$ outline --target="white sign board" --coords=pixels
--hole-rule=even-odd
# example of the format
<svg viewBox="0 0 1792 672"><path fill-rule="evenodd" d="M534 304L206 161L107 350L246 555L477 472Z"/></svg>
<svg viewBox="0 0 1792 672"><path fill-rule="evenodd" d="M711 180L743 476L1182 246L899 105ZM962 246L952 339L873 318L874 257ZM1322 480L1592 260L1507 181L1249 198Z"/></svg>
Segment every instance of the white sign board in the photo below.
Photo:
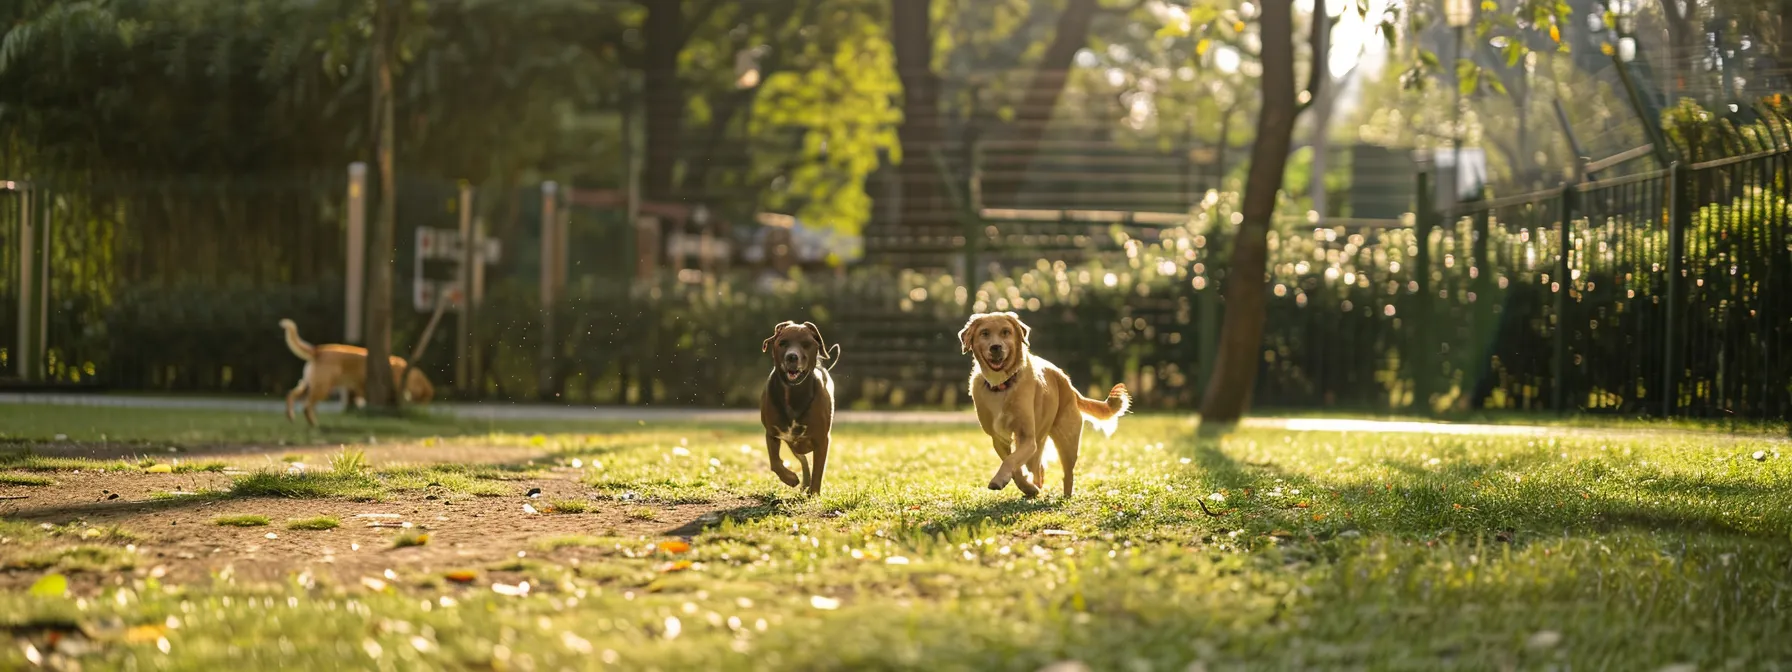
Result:
<svg viewBox="0 0 1792 672"><path fill-rule="evenodd" d="M424 275L425 260L445 261L457 265L462 260L463 246L459 230L424 227L417 227L415 237L416 262L414 262L413 295L413 306L419 312L430 313L434 311L438 297L445 293L449 304L449 310L457 310L464 300L463 292L454 278L429 278ZM496 264L501 255L501 241L494 239L485 239L482 258L486 265Z"/></svg>

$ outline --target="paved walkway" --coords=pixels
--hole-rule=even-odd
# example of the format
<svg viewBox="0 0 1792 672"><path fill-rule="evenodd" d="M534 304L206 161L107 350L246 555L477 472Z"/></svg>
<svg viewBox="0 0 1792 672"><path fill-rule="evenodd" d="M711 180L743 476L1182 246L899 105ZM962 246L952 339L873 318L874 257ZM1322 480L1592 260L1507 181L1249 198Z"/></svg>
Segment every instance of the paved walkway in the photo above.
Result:
<svg viewBox="0 0 1792 672"><path fill-rule="evenodd" d="M1749 430L1734 433L1666 428L1606 428L1329 418L1269 418L1244 419L1243 427L1306 432L1331 432L1420 433L1450 435L1566 437L1589 436L1613 438L1636 437L1689 437L1787 442L1786 435ZM468 419L622 422L632 421L750 423L758 421L757 409L712 409L665 407L585 407L503 402L446 402L430 405L431 413ZM0 393L0 405L45 405L213 410L265 413L284 413L284 400L177 396L73 394L65 393ZM971 411L844 411L838 413L839 424L975 424ZM333 401L320 409L335 413L341 404Z"/></svg>

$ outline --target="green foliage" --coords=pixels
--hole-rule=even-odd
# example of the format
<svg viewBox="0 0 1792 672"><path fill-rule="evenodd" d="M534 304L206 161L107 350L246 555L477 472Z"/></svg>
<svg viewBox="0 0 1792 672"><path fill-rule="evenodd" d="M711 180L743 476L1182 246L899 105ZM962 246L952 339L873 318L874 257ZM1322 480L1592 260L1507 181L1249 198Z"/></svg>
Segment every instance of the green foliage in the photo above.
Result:
<svg viewBox="0 0 1792 672"><path fill-rule="evenodd" d="M337 518L329 516L320 516L311 518L292 520L288 522L286 527L290 530L313 531L321 531L334 529L340 526L340 522Z"/></svg>
<svg viewBox="0 0 1792 672"><path fill-rule="evenodd" d="M220 516L214 519L213 523L218 526L239 527L253 527L268 526L270 522L267 516L254 514Z"/></svg>

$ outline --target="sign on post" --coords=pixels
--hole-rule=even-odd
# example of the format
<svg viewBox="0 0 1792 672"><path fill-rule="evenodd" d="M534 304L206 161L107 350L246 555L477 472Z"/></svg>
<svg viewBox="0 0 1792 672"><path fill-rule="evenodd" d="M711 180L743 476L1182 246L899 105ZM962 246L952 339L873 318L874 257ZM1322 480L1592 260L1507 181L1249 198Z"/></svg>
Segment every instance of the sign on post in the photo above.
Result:
<svg viewBox="0 0 1792 672"><path fill-rule="evenodd" d="M439 295L446 293L452 310L459 310L465 298L459 286L459 271L464 251L463 238L459 230L428 227L417 227L415 234L416 261L414 265L413 304L417 311L425 313L433 312ZM485 238L481 256L485 265L496 264L502 254L500 240Z"/></svg>

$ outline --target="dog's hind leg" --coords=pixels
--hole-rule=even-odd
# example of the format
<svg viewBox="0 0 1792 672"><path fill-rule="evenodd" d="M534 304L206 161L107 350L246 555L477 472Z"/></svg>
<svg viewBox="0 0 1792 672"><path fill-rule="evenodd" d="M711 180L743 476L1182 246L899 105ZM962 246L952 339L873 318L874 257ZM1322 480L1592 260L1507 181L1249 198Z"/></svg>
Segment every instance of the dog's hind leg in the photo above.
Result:
<svg viewBox="0 0 1792 672"><path fill-rule="evenodd" d="M1046 450L1044 445L1041 445L1040 449L1034 453L1032 457L1027 461L1026 466L1028 472L1028 476L1035 487L1043 488L1044 484L1044 477L1043 460ZM1048 438L1047 443L1053 442L1053 440Z"/></svg>
<svg viewBox="0 0 1792 672"><path fill-rule="evenodd" d="M1066 498L1071 497L1074 489L1074 470L1079 457L1082 422L1081 417L1076 417L1076 424L1067 428L1060 428L1052 434L1051 441L1056 449L1063 471L1063 493Z"/></svg>
<svg viewBox="0 0 1792 672"><path fill-rule="evenodd" d="M809 494L818 496L821 490L830 444L830 437L825 437L811 439L813 447L812 452L814 461L812 478L810 482Z"/></svg>
<svg viewBox="0 0 1792 672"><path fill-rule="evenodd" d="M309 424L313 427L317 426L316 415L317 404L326 398L330 390L329 386L321 384L310 384L304 411L305 416Z"/></svg>

